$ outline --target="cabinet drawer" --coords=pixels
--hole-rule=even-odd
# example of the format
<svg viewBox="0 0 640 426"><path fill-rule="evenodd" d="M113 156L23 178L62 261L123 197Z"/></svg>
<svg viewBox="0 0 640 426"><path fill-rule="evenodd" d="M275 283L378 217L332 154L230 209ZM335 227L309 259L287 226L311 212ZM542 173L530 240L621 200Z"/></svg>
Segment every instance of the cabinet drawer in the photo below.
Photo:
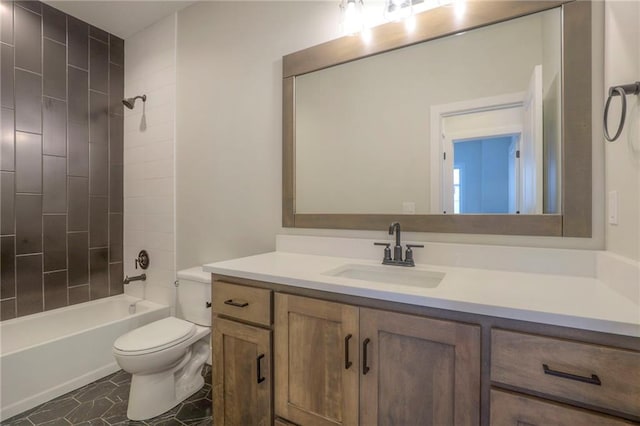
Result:
<svg viewBox="0 0 640 426"><path fill-rule="evenodd" d="M501 383L535 391L569 400L633 415L640 416L640 353L632 351L578 342L502 330L492 330L491 381Z"/></svg>
<svg viewBox="0 0 640 426"><path fill-rule="evenodd" d="M518 394L500 391L493 389L491 393L490 425L495 426L544 426L548 425L563 426L589 425L614 426L628 425L628 423L616 418L604 416L584 410L577 409Z"/></svg>
<svg viewBox="0 0 640 426"><path fill-rule="evenodd" d="M271 290L238 285L219 281L214 281L212 289L212 309L214 313L221 314L230 317L250 322L267 326L271 326Z"/></svg>

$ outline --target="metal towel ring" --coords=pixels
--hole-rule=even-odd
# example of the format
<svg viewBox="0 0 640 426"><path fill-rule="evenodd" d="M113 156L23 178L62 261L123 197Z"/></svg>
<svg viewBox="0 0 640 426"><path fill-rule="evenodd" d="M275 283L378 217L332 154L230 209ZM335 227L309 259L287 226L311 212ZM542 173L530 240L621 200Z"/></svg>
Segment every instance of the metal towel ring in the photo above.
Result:
<svg viewBox="0 0 640 426"><path fill-rule="evenodd" d="M610 87L608 98L605 105L603 125L604 135L607 141L612 142L618 139L624 127L626 116L627 107L626 104L626 95L631 94L636 95L640 94L640 81L630 84ZM608 113L612 98L618 94L621 98L621 104L622 108L621 115L617 130L614 136L611 138L608 128Z"/></svg>

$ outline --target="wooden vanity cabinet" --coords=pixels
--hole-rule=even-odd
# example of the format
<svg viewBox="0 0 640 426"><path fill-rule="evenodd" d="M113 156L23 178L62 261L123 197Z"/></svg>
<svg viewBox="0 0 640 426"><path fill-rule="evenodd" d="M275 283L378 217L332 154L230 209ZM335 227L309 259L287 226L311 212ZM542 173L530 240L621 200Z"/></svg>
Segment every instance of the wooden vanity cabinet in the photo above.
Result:
<svg viewBox="0 0 640 426"><path fill-rule="evenodd" d="M360 396L360 425L478 425L480 420L480 327L459 323L365 308L360 308L361 361Z"/></svg>
<svg viewBox="0 0 640 426"><path fill-rule="evenodd" d="M474 425L479 423L480 391L480 327L354 306L289 295L275 294L275 395L276 415L301 425L449 424L462 425Z"/></svg>
<svg viewBox="0 0 640 426"><path fill-rule="evenodd" d="M630 423L618 418L603 415L585 410L578 409L557 403L516 393L494 389L491 392L491 426L545 426L549 425L562 426L575 426L579 425L600 426L615 426L630 425Z"/></svg>
<svg viewBox="0 0 640 426"><path fill-rule="evenodd" d="M272 332L270 328L271 320L271 291L215 281L213 284L212 357L213 422L217 426L255 425L268 426L273 423L272 394ZM262 325L255 325L245 321L253 321Z"/></svg>
<svg viewBox="0 0 640 426"><path fill-rule="evenodd" d="M274 348L275 360L275 410L277 416L301 425L358 425L358 340L358 307L314 299L283 294L275 294Z"/></svg>
<svg viewBox="0 0 640 426"><path fill-rule="evenodd" d="M484 426L601 425L637 424L640 417L640 340L636 338L472 314L412 306L216 275L213 282L213 393L215 425L275 425L279 426L350 425L480 425Z"/></svg>

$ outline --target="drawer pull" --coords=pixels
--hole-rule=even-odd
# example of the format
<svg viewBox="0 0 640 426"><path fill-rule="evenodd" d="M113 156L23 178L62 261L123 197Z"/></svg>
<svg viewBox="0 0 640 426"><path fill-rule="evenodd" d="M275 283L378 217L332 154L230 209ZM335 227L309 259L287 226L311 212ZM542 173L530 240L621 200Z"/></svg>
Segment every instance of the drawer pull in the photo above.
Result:
<svg viewBox="0 0 640 426"><path fill-rule="evenodd" d="M370 342L370 338L366 338L363 342L363 349L362 347L363 353L363 368L362 372L364 376L365 375L370 371L370 367L366 364L368 364L367 353L367 347Z"/></svg>
<svg viewBox="0 0 640 426"><path fill-rule="evenodd" d="M595 385L600 386L601 382L598 376L594 374L591 375L591 377L587 377L576 375L569 373L558 371L550 369L547 364L543 364L544 375L545 374L577 381Z"/></svg>
<svg viewBox="0 0 640 426"><path fill-rule="evenodd" d="M352 334L348 334L345 338L344 340L345 350L344 349L345 355L345 369L349 369L352 365L352 362L350 361L349 350L349 341L352 337Z"/></svg>
<svg viewBox="0 0 640 426"><path fill-rule="evenodd" d="M265 354L262 354L257 357L257 382L258 384L263 382L265 379L266 378L262 376L261 371L261 361L265 356Z"/></svg>
<svg viewBox="0 0 640 426"><path fill-rule="evenodd" d="M224 304L236 307L243 308L249 305L249 303L247 302L236 302L232 299L231 299L224 301Z"/></svg>

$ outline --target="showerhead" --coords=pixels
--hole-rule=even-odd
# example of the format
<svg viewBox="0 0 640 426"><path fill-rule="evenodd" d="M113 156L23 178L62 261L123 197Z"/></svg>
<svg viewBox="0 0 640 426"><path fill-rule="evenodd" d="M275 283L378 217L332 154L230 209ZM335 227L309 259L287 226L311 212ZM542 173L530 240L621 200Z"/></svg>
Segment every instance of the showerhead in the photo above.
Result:
<svg viewBox="0 0 640 426"><path fill-rule="evenodd" d="M127 108L132 109L134 108L135 102L138 99L142 99L143 102L146 102L146 95L140 95L132 98L126 98L122 100L122 102Z"/></svg>

